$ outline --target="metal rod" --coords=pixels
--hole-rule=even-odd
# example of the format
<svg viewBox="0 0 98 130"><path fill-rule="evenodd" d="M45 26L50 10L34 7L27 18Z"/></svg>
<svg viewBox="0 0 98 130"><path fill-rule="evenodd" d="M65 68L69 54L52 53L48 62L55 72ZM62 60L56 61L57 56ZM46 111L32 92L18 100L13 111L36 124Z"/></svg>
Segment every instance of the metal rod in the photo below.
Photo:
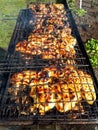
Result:
<svg viewBox="0 0 98 130"><path fill-rule="evenodd" d="M82 9L82 0L80 0L80 9Z"/></svg>

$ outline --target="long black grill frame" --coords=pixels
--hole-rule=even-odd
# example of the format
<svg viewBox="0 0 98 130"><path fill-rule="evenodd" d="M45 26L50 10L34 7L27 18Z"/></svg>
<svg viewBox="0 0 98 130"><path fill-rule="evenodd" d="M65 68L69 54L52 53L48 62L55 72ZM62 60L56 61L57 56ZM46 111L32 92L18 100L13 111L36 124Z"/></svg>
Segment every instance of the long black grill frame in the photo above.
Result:
<svg viewBox="0 0 98 130"><path fill-rule="evenodd" d="M8 48L8 52L5 58L5 60L7 59L9 60L5 61L1 68L2 76L1 74L2 79L0 91L0 102L2 105L0 112L2 112L3 104L5 95L7 90L6 90L9 84L9 77L15 72L21 70L19 69L24 69L24 67L24 62L17 61L17 54L15 58L15 45L18 41L22 40L25 36L23 37L19 37L24 35L20 35L24 33L26 33L29 34L32 27L28 29L28 26L30 18L32 18L31 14L30 13L30 9L24 9L26 10L21 10L19 16L17 20L16 26L13 34ZM57 123L61 122L61 124L98 124L97 118L98 118L97 104L97 100L96 99L95 106L96 106L95 109L96 112L90 116L88 114L88 118L86 119L85 119L80 116L80 119L66 119L66 113L63 114L65 115L45 115L44 117L42 116L37 115L35 116L21 116L17 118L11 118L11 117L7 119L7 117L2 117L3 114L0 115L0 122L1 126L2 124L17 125L15 124L24 125L30 125L38 123L41 124L48 124L57 122ZM93 71L92 67L90 63L84 47L76 25L72 15L71 11L68 6L66 2L67 1L63 1L63 5L64 4L68 19L70 23L73 33L75 36L78 42L78 44L83 55L84 56L81 56L80 60L88 64L83 64L83 66L80 63L80 69L82 66L82 68L89 69L88 71L91 75L93 79L96 91L97 94L97 81ZM26 68L30 68L30 66L28 65L25 66ZM22 29L20 28L24 26L24 29ZM27 28L29 32L27 33ZM14 111L9 111L10 113ZM14 69L17 67L17 70ZM3 66L3 70L2 72L2 68ZM22 30L23 32L19 31ZM33 63L34 61L30 62ZM79 60L79 59L80 58L76 59ZM39 66L40 65L36 66L39 67ZM6 82L5 80L6 77ZM25 21L24 19L25 17ZM17 66L18 64L18 68ZM5 86L5 90L4 88ZM43 63L42 64L43 66ZM79 67L79 64L78 65ZM16 120L13 120L14 119Z"/></svg>

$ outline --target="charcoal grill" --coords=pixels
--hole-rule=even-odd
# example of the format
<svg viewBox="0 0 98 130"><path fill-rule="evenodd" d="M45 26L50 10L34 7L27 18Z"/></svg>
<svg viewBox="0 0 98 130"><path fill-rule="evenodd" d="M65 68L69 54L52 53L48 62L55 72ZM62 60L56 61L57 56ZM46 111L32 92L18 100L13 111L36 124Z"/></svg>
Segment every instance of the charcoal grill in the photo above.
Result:
<svg viewBox="0 0 98 130"><path fill-rule="evenodd" d="M42 59L39 55L35 56L29 55L30 58L28 58L28 55L17 52L15 49L17 42L24 40L25 39L26 41L28 37L30 33L31 33L35 26L36 21L35 16L31 9L27 8L20 11L14 31L11 39L5 59L2 61L0 69L1 74L0 79L0 125L22 125L43 124L55 124L53 123L60 124L98 124L98 91L97 87L98 87L97 81L87 55L80 36L74 20L71 11L68 6L65 0L63 1L65 12L66 10L66 16L68 19L67 21L72 30L72 35L76 38L77 42L76 46L75 47L76 53L76 57L74 58L68 58L72 61L71 66L75 66L84 71L90 74L93 80L96 93L97 97L93 104L94 105L89 105L83 101L82 102L84 108L84 112L83 113L78 111L70 111L61 113L59 112L54 108L51 110L45 113L45 115L40 115L39 113L35 114L22 114L19 112L23 109L27 109L28 105L26 104L22 104L21 97L21 96L25 96L22 94L27 94L28 96L29 89L28 89L26 93L20 93L19 98L20 96L19 102L15 102L14 100L11 100L12 96L8 91L8 87L9 89L11 87L10 83L10 79L13 74L16 73L26 70L35 70L39 72L42 69L48 66L48 67L56 63L54 62L57 61L56 67L62 67L68 65L65 61L63 65L61 62L63 60L59 58L57 59L50 60ZM29 105L31 101L30 97L26 97L28 98L25 100L29 100ZM74 63L74 59L78 63L76 64ZM65 58L66 59L63 58L64 61L68 60ZM43 20L45 17L44 15Z"/></svg>

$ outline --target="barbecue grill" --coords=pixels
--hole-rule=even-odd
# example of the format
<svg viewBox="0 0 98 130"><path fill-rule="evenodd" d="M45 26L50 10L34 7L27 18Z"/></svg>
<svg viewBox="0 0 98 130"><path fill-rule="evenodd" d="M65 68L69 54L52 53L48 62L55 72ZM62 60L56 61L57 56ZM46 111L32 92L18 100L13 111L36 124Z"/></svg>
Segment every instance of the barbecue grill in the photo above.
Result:
<svg viewBox="0 0 98 130"><path fill-rule="evenodd" d="M61 124L66 125L71 124L98 124L98 102L97 98L98 92L97 87L98 85L92 68L87 55L80 36L74 20L71 12L65 0L63 2L64 8L64 12L62 12L66 19L63 23L63 27L71 28L71 35L76 39L76 43L74 47L75 51L75 56L69 56L69 54L65 57L60 54L56 57L43 58L45 54L42 46L40 54L36 51L37 53L33 54L34 50L31 49L28 55L26 49L24 52L17 50L17 43L21 43L20 46L24 45L30 35L35 33L43 38L43 34L44 35L50 38L50 42L46 42L49 44L48 49L52 38L55 37L56 40L60 39L59 35L52 33L48 36L47 31L41 33L40 30L37 30L38 24L40 25L41 20L43 21L42 28L48 27L47 20L50 16L44 13L36 15L31 6L36 5L37 8L40 3L31 3L29 7L20 11L17 21L8 49L5 59L0 63L0 70L1 74L0 79L0 125L21 125L44 124ZM64 100L61 98L61 101L53 100L48 101L47 96L52 95L54 100L54 94L57 99L58 95L62 96L62 93L66 95L66 93L71 95L73 92L68 90L62 87L63 81L68 89L69 83L65 80L70 77L66 76L77 72L78 76L72 78L70 82L74 89L76 95L80 93L79 89L78 92L75 87L78 84L82 87L85 86L91 88L92 83L89 84L87 76L92 79L94 88L94 90L89 89L88 91L91 95L92 99L89 99L88 103L83 99L86 99L85 95L86 91L84 94L81 89L81 91L84 95L83 94L81 101L80 99L65 101L70 104L71 108L67 112L67 106L64 107ZM76 83L72 82L74 78L83 79L87 80L84 82ZM35 81L34 77L36 75L39 79L43 78L42 82L35 85ZM64 110L58 111L59 107L57 107L53 104L59 104L59 102L63 104L62 106ZM17 75L19 74L23 76L21 82L17 81ZM56 88L54 92L54 90L56 82L58 86L60 83L60 90L58 93ZM29 72L29 81L25 81L26 72ZM43 4L50 8L50 5L53 6L53 3ZM60 78L62 71L65 71L64 76L66 77ZM39 92L39 86L40 84L44 92ZM39 101L43 93L44 93L45 97L43 98L43 101ZM51 109L47 110L46 111L47 105L51 104L50 105ZM56 31L60 30L61 26L59 28L55 24ZM82 76L80 73L86 74L86 77ZM96 92L96 98L92 97ZM61 17L57 17L58 23L60 18ZM44 43L41 39L41 45ZM43 112L42 110L39 106L43 107ZM52 70L51 73L47 69ZM44 48L45 50L47 52L47 48ZM73 72L74 67L76 71ZM32 88L31 82L34 86ZM72 106L75 104L76 108ZM36 10L39 12L38 7ZM69 69L71 65L72 69ZM37 94L31 94L35 92ZM33 76L31 73L35 74ZM55 77L55 72L57 74ZM48 80L43 80L46 78ZM54 86L52 89L51 86ZM52 14L51 18L53 18ZM36 37L36 41L38 42ZM79 102L76 100L80 100ZM49 86L45 87L42 86ZM54 76L51 75L54 74ZM14 76L14 81L13 79ZM23 43L24 40L24 44Z"/></svg>

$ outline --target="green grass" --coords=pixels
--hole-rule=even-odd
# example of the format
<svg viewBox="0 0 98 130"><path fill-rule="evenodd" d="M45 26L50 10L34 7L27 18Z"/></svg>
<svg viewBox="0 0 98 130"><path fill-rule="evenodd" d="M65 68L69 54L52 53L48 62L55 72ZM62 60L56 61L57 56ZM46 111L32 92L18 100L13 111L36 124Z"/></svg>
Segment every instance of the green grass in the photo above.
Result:
<svg viewBox="0 0 98 130"><path fill-rule="evenodd" d="M0 47L3 48L7 48L11 37L13 32L14 26L15 28L16 19L20 10L20 9L25 8L26 8L26 1L24 0L0 0Z"/></svg>

